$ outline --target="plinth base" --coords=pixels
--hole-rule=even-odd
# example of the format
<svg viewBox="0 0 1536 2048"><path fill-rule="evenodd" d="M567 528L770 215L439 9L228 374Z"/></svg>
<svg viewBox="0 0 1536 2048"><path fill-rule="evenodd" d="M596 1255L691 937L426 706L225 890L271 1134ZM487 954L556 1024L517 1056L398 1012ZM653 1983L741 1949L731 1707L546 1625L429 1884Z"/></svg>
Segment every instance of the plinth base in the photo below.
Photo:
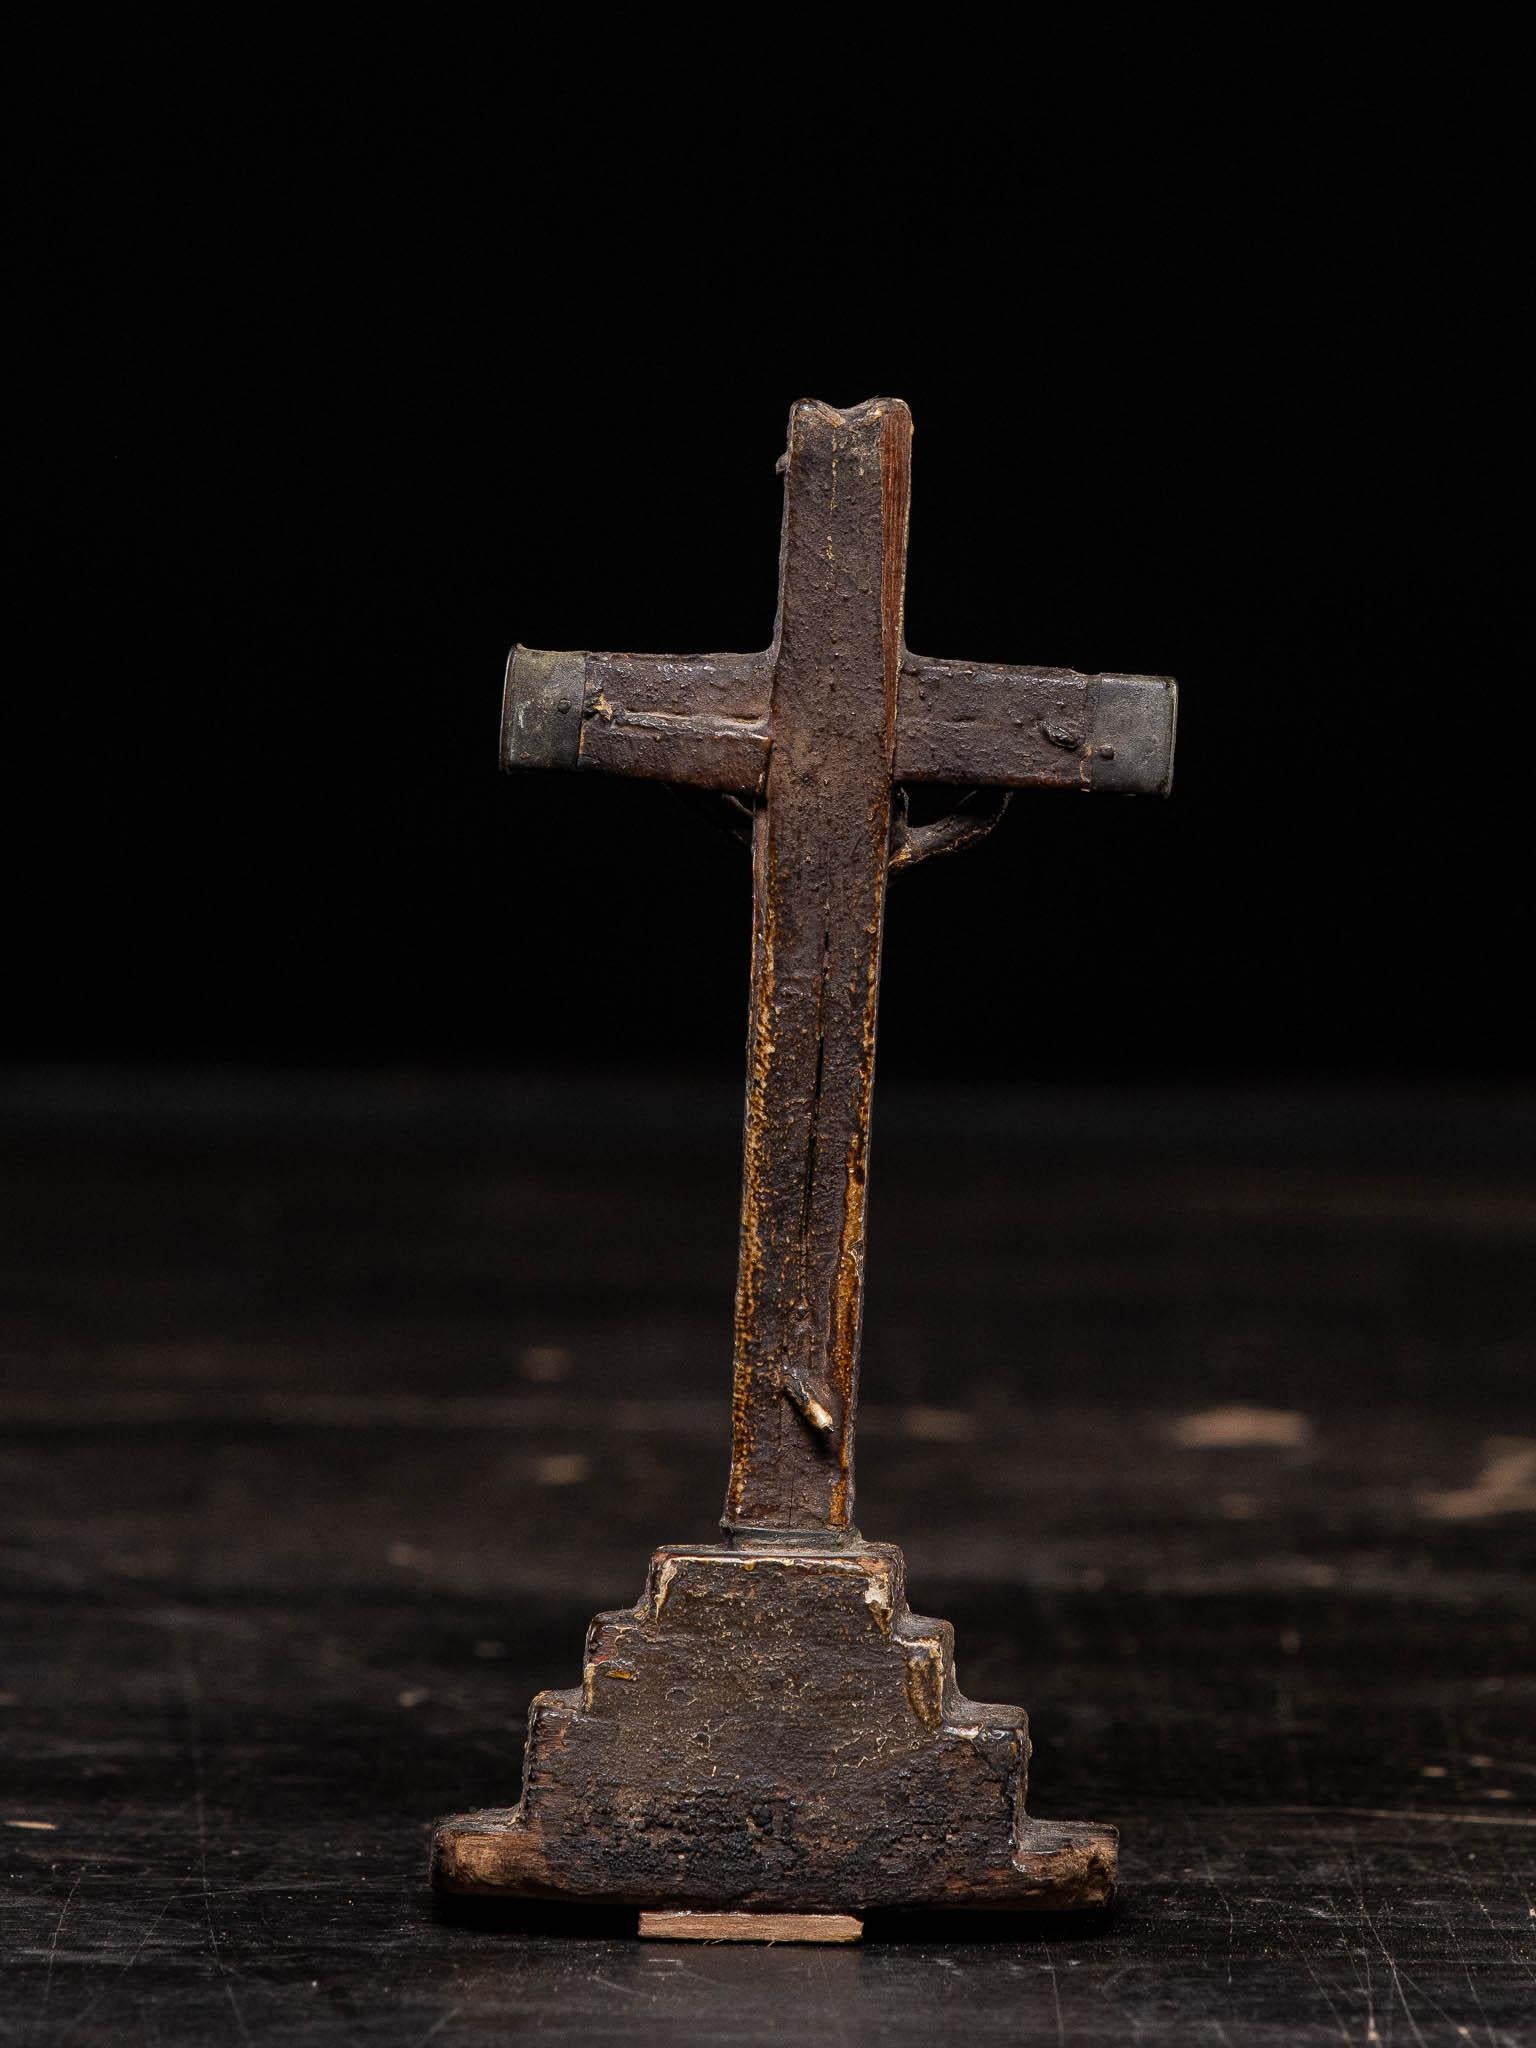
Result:
<svg viewBox="0 0 1536 2048"><path fill-rule="evenodd" d="M634 1610L599 1615L589 1629L582 1686L538 1695L530 1708L522 1803L455 1817L436 1829L432 1879L441 1890L699 1912L851 1915L878 1907L1062 1910L1105 1906L1113 1893L1117 1838L1110 1827L1032 1821L1023 1813L1029 1743L1023 1710L968 1701L956 1690L951 1627L907 1611L902 1553L884 1544L802 1550L788 1540L781 1547L668 1546L654 1553L645 1591Z"/></svg>

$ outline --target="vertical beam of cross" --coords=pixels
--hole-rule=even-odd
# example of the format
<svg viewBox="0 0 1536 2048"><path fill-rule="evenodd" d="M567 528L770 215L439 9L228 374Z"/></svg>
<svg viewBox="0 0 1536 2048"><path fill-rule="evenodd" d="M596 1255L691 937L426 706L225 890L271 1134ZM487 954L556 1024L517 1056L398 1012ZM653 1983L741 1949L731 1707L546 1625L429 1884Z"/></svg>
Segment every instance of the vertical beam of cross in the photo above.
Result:
<svg viewBox="0 0 1536 2048"><path fill-rule="evenodd" d="M736 1303L732 1459L725 1514L727 1526L840 1531L852 1525L853 1431L863 1294L868 1147L901 654L910 468L911 416L899 401L875 401L842 415L814 402L797 405L790 419L766 795L754 825L754 915L740 1260Z"/></svg>

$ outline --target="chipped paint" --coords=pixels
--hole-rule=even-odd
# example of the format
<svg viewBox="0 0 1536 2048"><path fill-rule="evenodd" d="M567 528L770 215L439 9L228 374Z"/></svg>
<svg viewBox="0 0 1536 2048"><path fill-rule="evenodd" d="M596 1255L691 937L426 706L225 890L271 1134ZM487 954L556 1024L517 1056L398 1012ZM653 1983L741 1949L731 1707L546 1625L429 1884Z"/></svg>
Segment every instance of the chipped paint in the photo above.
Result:
<svg viewBox="0 0 1536 2048"><path fill-rule="evenodd" d="M908 1654L906 1689L913 1713L926 1728L937 1729L943 1721L944 1663L944 1645L934 1639L907 1640L905 1647Z"/></svg>
<svg viewBox="0 0 1536 2048"><path fill-rule="evenodd" d="M889 1570L879 1570L871 1572L863 1597L883 1632L889 1634L896 1604Z"/></svg>

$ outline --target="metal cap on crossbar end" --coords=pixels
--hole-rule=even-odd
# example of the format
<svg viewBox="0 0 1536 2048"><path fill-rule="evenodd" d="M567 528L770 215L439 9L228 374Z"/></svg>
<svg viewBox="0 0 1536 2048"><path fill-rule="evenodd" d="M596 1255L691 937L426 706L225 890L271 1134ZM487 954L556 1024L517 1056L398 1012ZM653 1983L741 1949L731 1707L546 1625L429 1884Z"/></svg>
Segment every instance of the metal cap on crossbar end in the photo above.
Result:
<svg viewBox="0 0 1536 2048"><path fill-rule="evenodd" d="M586 657L582 652L548 652L515 645L508 658L502 710L501 759L502 768L575 768L578 760L585 689Z"/></svg>
<svg viewBox="0 0 1536 2048"><path fill-rule="evenodd" d="M1178 690L1173 679L1105 674L1099 678L1092 767L1092 788L1097 792L1168 796L1172 787Z"/></svg>

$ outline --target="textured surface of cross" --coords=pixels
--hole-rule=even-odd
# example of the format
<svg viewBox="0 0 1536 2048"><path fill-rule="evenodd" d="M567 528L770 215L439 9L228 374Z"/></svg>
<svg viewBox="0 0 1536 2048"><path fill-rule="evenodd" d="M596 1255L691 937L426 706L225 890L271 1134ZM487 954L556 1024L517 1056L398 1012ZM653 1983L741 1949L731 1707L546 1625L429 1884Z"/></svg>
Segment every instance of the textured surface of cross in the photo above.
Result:
<svg viewBox="0 0 1536 2048"><path fill-rule="evenodd" d="M752 817L753 944L730 1470L721 1545L658 1550L639 1605L593 1622L581 1688L540 1695L530 1717L522 1803L443 1823L433 1867L441 1888L703 1910L857 1912L869 1906L1083 1907L1108 1900L1116 1857L1112 1829L1029 1821L1023 1808L1028 1738L1021 1710L972 1704L957 1692L948 1627L908 1613L899 1552L861 1540L853 1522L853 1444L862 1307L870 1108L886 883L889 872L980 837L1019 788L1165 793L1171 781L1176 693L1167 679L927 660L908 653L902 639L912 422L901 401L877 399L845 412L804 400L790 414L777 626L765 653L683 657L514 651L507 673L502 756L507 767L599 768L725 792ZM904 787L931 781L964 792L938 823L909 825Z"/></svg>

